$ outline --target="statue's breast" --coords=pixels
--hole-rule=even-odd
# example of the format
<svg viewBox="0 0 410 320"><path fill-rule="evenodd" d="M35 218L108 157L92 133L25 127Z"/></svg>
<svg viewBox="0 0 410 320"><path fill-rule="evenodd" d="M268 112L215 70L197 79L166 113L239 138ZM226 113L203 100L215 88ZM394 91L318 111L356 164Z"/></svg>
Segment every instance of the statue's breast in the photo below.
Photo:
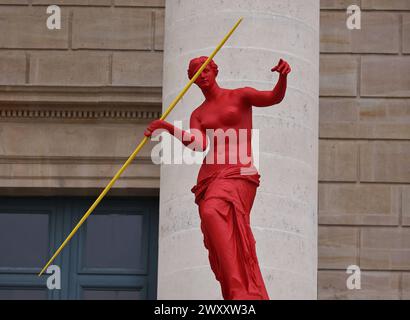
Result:
<svg viewBox="0 0 410 320"><path fill-rule="evenodd" d="M218 105L202 115L202 123L205 128L212 129L223 128L230 127L235 128L237 124L241 121L241 116L240 107L235 105Z"/></svg>
<svg viewBox="0 0 410 320"><path fill-rule="evenodd" d="M228 105L226 106L221 106L220 113L220 119L221 123L225 126L234 126L240 122L241 118L241 114L240 109L238 106L232 105Z"/></svg>

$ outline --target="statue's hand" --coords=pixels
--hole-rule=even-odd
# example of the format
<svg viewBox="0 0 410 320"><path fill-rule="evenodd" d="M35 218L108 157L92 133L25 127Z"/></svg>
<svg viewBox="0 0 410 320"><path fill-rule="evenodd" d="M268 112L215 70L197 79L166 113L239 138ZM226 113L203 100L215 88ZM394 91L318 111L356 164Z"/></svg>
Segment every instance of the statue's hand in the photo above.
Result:
<svg viewBox="0 0 410 320"><path fill-rule="evenodd" d="M163 120L153 120L148 126L144 133L145 136L150 137L155 130L159 129L163 129L168 130L168 126L166 122Z"/></svg>
<svg viewBox="0 0 410 320"><path fill-rule="evenodd" d="M285 75L285 76L290 73L291 69L290 65L284 60L282 59L280 59L278 65L271 69L272 72L274 72L276 71L280 73L280 75Z"/></svg>

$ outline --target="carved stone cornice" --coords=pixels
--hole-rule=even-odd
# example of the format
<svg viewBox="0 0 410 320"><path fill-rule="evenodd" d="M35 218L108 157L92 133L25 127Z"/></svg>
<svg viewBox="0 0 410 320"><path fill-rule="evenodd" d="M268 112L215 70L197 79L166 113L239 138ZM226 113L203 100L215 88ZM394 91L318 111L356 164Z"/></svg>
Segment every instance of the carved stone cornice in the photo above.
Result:
<svg viewBox="0 0 410 320"><path fill-rule="evenodd" d="M10 86L0 85L0 102L15 102L36 103L40 102L65 103L132 103L155 104L161 104L162 98L162 87L131 87L109 86L98 86L80 87L68 86L64 87L60 86L35 86L31 85L15 86Z"/></svg>
<svg viewBox="0 0 410 320"><path fill-rule="evenodd" d="M40 119L52 121L60 120L83 121L95 120L112 121L143 121L160 118L161 114L162 92L161 88L117 87L81 87L77 88L71 87L62 87L6 86L0 86L0 121L9 121L15 119L27 121Z"/></svg>
<svg viewBox="0 0 410 320"><path fill-rule="evenodd" d="M27 105L23 106L19 105L7 105L9 106L0 105L0 121L7 121L15 119L24 120L36 120L40 119L53 121L54 120L80 120L84 121L99 120L109 120L142 121L160 118L161 114L160 108L156 108L152 106L139 106L131 107L129 106L108 104L104 106L64 106L50 105L46 106L32 105Z"/></svg>

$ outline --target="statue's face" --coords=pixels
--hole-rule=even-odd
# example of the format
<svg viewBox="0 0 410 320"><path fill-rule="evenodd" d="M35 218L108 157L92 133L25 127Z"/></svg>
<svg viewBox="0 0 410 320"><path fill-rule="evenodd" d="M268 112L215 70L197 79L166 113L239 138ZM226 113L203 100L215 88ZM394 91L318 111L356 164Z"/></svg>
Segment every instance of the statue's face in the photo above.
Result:
<svg viewBox="0 0 410 320"><path fill-rule="evenodd" d="M216 78L215 71L208 65L207 65L195 82L202 90L212 87L215 83L216 82Z"/></svg>

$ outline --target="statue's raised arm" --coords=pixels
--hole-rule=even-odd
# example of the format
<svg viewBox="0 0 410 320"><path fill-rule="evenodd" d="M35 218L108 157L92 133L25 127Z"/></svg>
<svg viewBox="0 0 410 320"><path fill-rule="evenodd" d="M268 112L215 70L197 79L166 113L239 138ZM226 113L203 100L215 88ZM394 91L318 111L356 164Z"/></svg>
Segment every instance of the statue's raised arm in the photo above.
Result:
<svg viewBox="0 0 410 320"><path fill-rule="evenodd" d="M279 63L270 70L273 72L278 72L280 75L277 83L273 90L264 91L260 91L250 87L246 87L238 89L243 96L243 98L247 104L257 107L264 107L271 106L277 104L281 102L285 96L287 85L287 75L290 73L291 69L290 65L284 60L280 59Z"/></svg>

